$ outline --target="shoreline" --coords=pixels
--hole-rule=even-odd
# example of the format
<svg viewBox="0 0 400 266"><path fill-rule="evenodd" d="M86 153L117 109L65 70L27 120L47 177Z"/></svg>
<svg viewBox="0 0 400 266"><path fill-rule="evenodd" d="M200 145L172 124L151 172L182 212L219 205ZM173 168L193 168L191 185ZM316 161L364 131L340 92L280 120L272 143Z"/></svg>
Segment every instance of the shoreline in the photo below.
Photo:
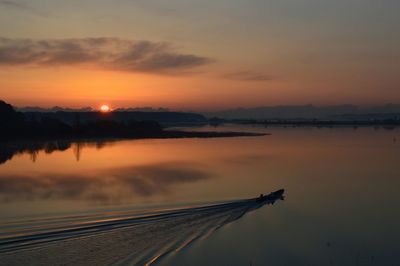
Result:
<svg viewBox="0 0 400 266"><path fill-rule="evenodd" d="M209 138L221 138L244 137L255 137L269 135L265 133L237 132L209 132L187 131L163 131L163 134L151 134L131 136L122 136L108 135L98 136L81 136L77 137L69 136L55 137L57 136L49 137L22 138L8 139L0 139L0 165L13 158L14 155L27 152L33 154L42 150L46 150L47 154L58 150L65 150L69 148L74 144L93 144L100 147L112 142L128 140L160 139Z"/></svg>
<svg viewBox="0 0 400 266"><path fill-rule="evenodd" d="M164 130L164 131L155 133L133 134L124 133L114 134L99 134L65 135L42 136L22 137L12 137L0 138L0 143L6 143L22 141L58 141L56 140L64 141L68 141L75 142L90 140L124 140L147 139L165 139L188 138L212 138L235 137L253 137L271 135L268 133L244 132L228 131L223 132L209 131L191 131L169 130Z"/></svg>

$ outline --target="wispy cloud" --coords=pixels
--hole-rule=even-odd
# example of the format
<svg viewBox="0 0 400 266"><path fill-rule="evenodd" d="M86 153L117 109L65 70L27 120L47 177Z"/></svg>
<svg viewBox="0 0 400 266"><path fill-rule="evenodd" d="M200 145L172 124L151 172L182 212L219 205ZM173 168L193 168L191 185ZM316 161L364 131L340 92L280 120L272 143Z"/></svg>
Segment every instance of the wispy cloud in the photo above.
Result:
<svg viewBox="0 0 400 266"><path fill-rule="evenodd" d="M34 8L25 2L21 1L4 0L0 0L0 6L7 8L15 9L16 10L28 12L35 15L43 16L47 16L48 15L39 10Z"/></svg>
<svg viewBox="0 0 400 266"><path fill-rule="evenodd" d="M189 54L180 53L176 51L171 44L162 42L140 41L127 40L116 38L104 38L58 39L45 39L41 40L25 39L16 39L0 38L0 66L18 66L22 65L39 66L95 65L105 69L121 71L157 73L186 73L188 69L208 64L212 62L210 58Z"/></svg>
<svg viewBox="0 0 400 266"><path fill-rule="evenodd" d="M223 75L224 78L229 79L235 80L250 81L268 81L273 79L272 76L268 75L264 73L255 71L249 71L251 70L247 71L241 71L228 73Z"/></svg>
<svg viewBox="0 0 400 266"><path fill-rule="evenodd" d="M25 3L17 1L4 0L0 0L0 5L12 8L21 9L25 10L28 9L29 9Z"/></svg>

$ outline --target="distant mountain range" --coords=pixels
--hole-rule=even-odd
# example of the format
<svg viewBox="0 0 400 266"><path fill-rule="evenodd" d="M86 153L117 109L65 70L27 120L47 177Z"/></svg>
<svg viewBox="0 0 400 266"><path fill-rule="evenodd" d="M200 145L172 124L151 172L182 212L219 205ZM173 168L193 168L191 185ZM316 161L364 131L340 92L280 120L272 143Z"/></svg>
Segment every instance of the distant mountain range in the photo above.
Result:
<svg viewBox="0 0 400 266"><path fill-rule="evenodd" d="M5 161L10 159L13 154L13 148L7 152L8 148L3 145L9 141L18 140L57 140L61 139L70 140L76 140L102 138L113 139L132 139L155 138L200 138L223 137L250 136L259 136L264 134L241 132L208 132L202 131L198 132L192 131L164 130L165 127L196 125L202 125L207 123L208 121L203 115L194 113L182 112L146 112L130 111L108 112L93 111L87 112L71 112L61 111L57 108L52 112L18 112L9 104L0 99L0 151L6 150L5 153L0 152L0 164ZM28 149L33 146L28 145Z"/></svg>
<svg viewBox="0 0 400 266"><path fill-rule="evenodd" d="M207 119L202 115L194 113L180 112L141 112L135 111L117 112L113 111L108 113L94 112L24 112L25 118L29 121L36 121L53 119L61 121L64 123L71 125L78 123L84 123L102 120L109 120L119 122L142 121L155 121L164 126L173 126L191 124L206 123Z"/></svg>
<svg viewBox="0 0 400 266"><path fill-rule="evenodd" d="M33 107L29 106L27 107L14 107L15 110L21 112L39 112L44 113L65 112L87 112L98 111L90 107L76 108L66 108L57 106L49 108L37 107L33 106ZM130 108L119 108L112 110L115 112L167 112L171 110L164 108L142 107L132 107Z"/></svg>
<svg viewBox="0 0 400 266"><path fill-rule="evenodd" d="M167 108L163 108L143 107L133 107L129 108L118 108L112 111L117 112L169 112L171 111Z"/></svg>
<svg viewBox="0 0 400 266"><path fill-rule="evenodd" d="M390 104L375 106L360 106L349 104L326 106L318 106L309 104L308 105L267 106L252 108L238 108L225 110L214 112L201 112L200 114L210 118L215 117L225 119L295 119L331 119L335 120L382 119L398 119L400 116L400 104ZM51 108L33 107L15 107L15 110L26 113L55 113L59 112L68 113L88 113L97 111L90 107L78 108L65 108L56 106ZM161 115L175 116L178 112L173 112L166 108L140 107L131 107L129 108L122 108L114 109L112 113L136 113L137 117L141 112L148 113L162 113ZM190 117L190 119L198 120L199 118ZM169 115L164 113L171 113Z"/></svg>
<svg viewBox="0 0 400 266"><path fill-rule="evenodd" d="M15 110L21 112L40 112L44 113L61 112L89 112L94 111L93 108L89 107L77 108L67 108L56 106L51 108L47 108L32 106L34 107L29 106L27 107L14 107Z"/></svg>
<svg viewBox="0 0 400 266"><path fill-rule="evenodd" d="M163 126L175 126L184 125L203 124L208 122L208 119L201 114L188 112L173 112L163 108L154 109L150 107L140 108L125 108L113 110L112 112L103 113L88 107L76 109L57 107L50 108L30 107L16 108L9 104L0 100L0 126L9 125L17 125L23 123L36 123L42 121L55 121L66 124L70 126L82 124L92 123L103 120L113 121L117 123L130 123L144 121L153 121L158 123Z"/></svg>
<svg viewBox="0 0 400 266"><path fill-rule="evenodd" d="M348 104L344 105L325 106L303 105L296 106L294 105L284 106L269 106L253 108L240 108L225 110L217 112L202 113L207 117L216 117L226 119L357 119L361 118L364 119L368 118L389 119L400 117L400 104L389 104L378 106L359 106Z"/></svg>

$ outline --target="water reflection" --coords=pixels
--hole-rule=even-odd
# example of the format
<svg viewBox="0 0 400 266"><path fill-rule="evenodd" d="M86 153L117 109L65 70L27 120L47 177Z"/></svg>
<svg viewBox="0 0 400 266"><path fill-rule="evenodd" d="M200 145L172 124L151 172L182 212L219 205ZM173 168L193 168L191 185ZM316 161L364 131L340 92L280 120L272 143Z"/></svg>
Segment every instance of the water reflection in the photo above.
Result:
<svg viewBox="0 0 400 266"><path fill-rule="evenodd" d="M32 173L21 175L6 175L0 176L0 202L11 202L25 200L82 200L105 204L118 203L125 202L134 196L149 197L158 194L169 194L174 186L186 183L191 183L209 178L210 174L202 170L197 166L179 162L167 163L139 166L106 169L89 171L85 173L59 174L41 173Z"/></svg>
<svg viewBox="0 0 400 266"><path fill-rule="evenodd" d="M39 150L39 158L35 164L31 163L28 155L18 156L0 166L0 221L25 220L29 217L69 217L80 213L89 214L124 211L152 206L171 206L196 202L206 202L254 197L260 193L283 187L290 193L290 200L276 208L264 208L219 231L203 243L199 242L166 265L248 265L251 259L254 265L355 265L356 258L374 255L376 265L383 265L387 262L398 265L398 243L400 216L396 210L400 209L398 194L400 165L399 160L400 152L399 131L375 130L368 128L351 129L281 128L268 128L269 136L253 138L183 139L122 141L100 150L83 145L75 148L72 143L70 149L47 156ZM78 154L82 154L82 146L84 153L78 164L72 155L73 149ZM182 226L177 226L173 234L182 235ZM118 204L103 207L101 202ZM125 205L117 205L124 201L130 201Z"/></svg>
<svg viewBox="0 0 400 266"><path fill-rule="evenodd" d="M29 154L32 162L36 162L38 155L40 151L44 151L46 154L50 154L56 151L64 151L69 149L72 147L76 160L79 161L81 157L82 149L86 147L94 147L100 149L112 144L113 140L102 140L80 141L56 140L52 141L33 141L25 142L0 142L0 164L3 164L12 159L16 155L25 154Z"/></svg>
<svg viewBox="0 0 400 266"><path fill-rule="evenodd" d="M56 219L42 221L42 226L33 228L29 225L34 225L36 221L19 225L19 231L8 230L0 240L0 257L4 265L20 265L29 258L35 258L35 265L58 265L61 260L66 265L153 265L163 260L166 256L171 255L189 246L197 240L207 237L219 229L266 205L271 205L283 199L283 189L259 198L244 200L237 200L220 204L216 204L196 206L186 206L182 208L162 210L156 210L146 213L126 215L116 214L111 219L106 216L99 216L94 219L89 217L74 217L67 222L60 225ZM21 227L27 229L22 233Z"/></svg>

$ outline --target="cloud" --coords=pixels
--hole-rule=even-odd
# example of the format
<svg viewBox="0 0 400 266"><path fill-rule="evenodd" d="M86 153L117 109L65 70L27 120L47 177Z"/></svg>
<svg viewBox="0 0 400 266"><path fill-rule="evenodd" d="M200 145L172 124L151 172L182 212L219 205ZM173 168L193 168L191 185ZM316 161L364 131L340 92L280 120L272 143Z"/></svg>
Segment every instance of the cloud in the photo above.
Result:
<svg viewBox="0 0 400 266"><path fill-rule="evenodd" d="M138 195L143 196L151 196L157 194L168 194L174 185L178 185L186 183L191 183L209 178L209 174L186 162L181 163L177 162L178 163L165 163L163 164L134 167L121 168L116 171L113 169L111 174L123 187L128 189L130 193L134 192Z"/></svg>
<svg viewBox="0 0 400 266"><path fill-rule="evenodd" d="M144 41L136 41L105 37L101 38L61 39L45 39L41 40L25 39L9 39L0 37L0 66L19 66L23 65L30 66L62 66L93 65L105 69L117 71L156 73L186 73L189 69L205 65L213 62L210 58L189 54L178 53L169 43Z"/></svg>
<svg viewBox="0 0 400 266"><path fill-rule="evenodd" d="M35 15L43 16L47 16L48 15L39 10L32 7L26 3L21 1L2 0L0 0L0 6L4 6L3 7L17 10L31 13Z"/></svg>
<svg viewBox="0 0 400 266"><path fill-rule="evenodd" d="M223 75L224 78L235 80L250 81L267 81L272 80L272 77L271 76L260 72L252 71L240 71L238 72L234 72Z"/></svg>
<svg viewBox="0 0 400 266"><path fill-rule="evenodd" d="M128 202L138 196L143 197L149 197L162 194L169 194L176 186L188 183L192 183L207 179L212 176L195 165L188 164L187 162L171 162L167 163L106 169L101 171L90 171L90 173L60 174L31 173L22 175L0 176L0 202L53 199L54 200L79 200L102 204L122 202Z"/></svg>
<svg viewBox="0 0 400 266"><path fill-rule="evenodd" d="M255 164L261 162L265 163L274 159L270 154L247 154L243 155L239 155L224 157L221 161L225 163L231 164L250 165Z"/></svg>
<svg viewBox="0 0 400 266"><path fill-rule="evenodd" d="M26 4L18 1L2 0L0 0L0 5L12 8L25 10L29 9Z"/></svg>

